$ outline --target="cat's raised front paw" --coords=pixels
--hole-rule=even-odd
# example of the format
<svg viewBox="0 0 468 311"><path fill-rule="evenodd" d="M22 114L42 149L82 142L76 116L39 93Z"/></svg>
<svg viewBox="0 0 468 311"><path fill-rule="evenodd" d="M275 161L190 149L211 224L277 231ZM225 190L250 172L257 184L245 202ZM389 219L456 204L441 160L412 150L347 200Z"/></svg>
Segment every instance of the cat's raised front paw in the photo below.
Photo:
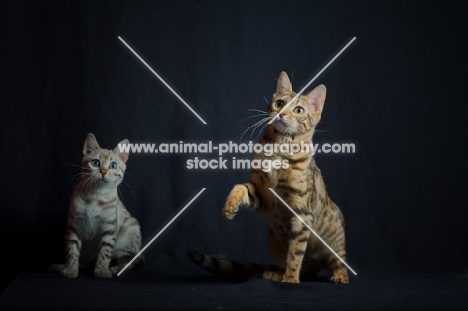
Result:
<svg viewBox="0 0 468 311"><path fill-rule="evenodd" d="M244 185L236 185L231 192L226 201L225 205L223 209L223 214L226 219L231 220L233 219L238 211L240 205L248 204L248 188Z"/></svg>
<svg viewBox="0 0 468 311"><path fill-rule="evenodd" d="M94 271L94 276L98 278L111 278L113 273L112 272L110 269L104 268L96 268Z"/></svg>
<svg viewBox="0 0 468 311"><path fill-rule="evenodd" d="M235 217L236 213L235 211L232 211L226 208L224 208L223 211L223 215L227 220L231 220Z"/></svg>
<svg viewBox="0 0 468 311"><path fill-rule="evenodd" d="M70 267L66 267L60 271L60 276L67 278L75 278L77 277L79 272L77 268Z"/></svg>
<svg viewBox="0 0 468 311"><path fill-rule="evenodd" d="M228 200L226 203L225 207L223 209L223 214L226 219L231 220L234 218L238 210L238 205L233 202L231 202L235 200Z"/></svg>

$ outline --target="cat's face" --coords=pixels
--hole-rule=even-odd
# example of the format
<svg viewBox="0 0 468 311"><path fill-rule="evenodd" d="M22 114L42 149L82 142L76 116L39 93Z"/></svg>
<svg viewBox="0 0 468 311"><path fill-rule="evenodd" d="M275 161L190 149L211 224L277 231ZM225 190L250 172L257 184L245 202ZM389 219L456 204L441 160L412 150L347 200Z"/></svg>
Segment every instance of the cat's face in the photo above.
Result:
<svg viewBox="0 0 468 311"><path fill-rule="evenodd" d="M90 133L86 138L83 149L82 168L82 172L90 185L113 186L119 185L123 179L126 167L126 162L128 158L128 153L119 152L118 146L113 150L101 149L98 144L94 135ZM128 140L125 139L118 144L129 144Z"/></svg>
<svg viewBox="0 0 468 311"><path fill-rule="evenodd" d="M326 89L324 85L319 85L309 93L298 97L292 103L288 104L294 97L297 94L292 90L292 86L286 72L281 72L278 80L276 93L273 94L273 98L267 111L273 116L282 111L271 125L275 129L281 133L289 135L301 135L311 133L320 120L323 107L326 95ZM287 105L286 109L282 110Z"/></svg>

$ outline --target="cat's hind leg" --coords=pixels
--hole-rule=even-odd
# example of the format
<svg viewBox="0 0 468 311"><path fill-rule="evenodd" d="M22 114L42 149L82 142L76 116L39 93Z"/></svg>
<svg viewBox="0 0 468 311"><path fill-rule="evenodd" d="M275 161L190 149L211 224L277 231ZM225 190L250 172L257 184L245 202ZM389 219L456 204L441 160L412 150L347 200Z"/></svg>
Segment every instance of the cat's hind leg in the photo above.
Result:
<svg viewBox="0 0 468 311"><path fill-rule="evenodd" d="M332 272L332 274L331 281L335 283L348 283L349 281L348 273L346 267L344 267L342 263L338 259L334 262L329 264L328 267Z"/></svg>
<svg viewBox="0 0 468 311"><path fill-rule="evenodd" d="M282 282L293 283L300 283L299 278L305 253L306 253L308 240L310 235L310 231L306 229L302 222L296 217L291 218L291 236L289 242L288 250L286 260L285 271L284 276Z"/></svg>
<svg viewBox="0 0 468 311"><path fill-rule="evenodd" d="M335 283L348 283L349 279L347 269L341 261L334 254L330 253L327 262L326 266L332 273L331 281ZM338 255L344 260L346 260L346 252L344 249L344 244L343 246L339 248L335 248Z"/></svg>
<svg viewBox="0 0 468 311"><path fill-rule="evenodd" d="M277 269L265 270L263 273L263 278L266 279L276 281L282 281L284 276L284 268L286 255L287 245L283 239L279 239L275 232L278 230L271 226L270 225L268 229L267 242L268 250L270 254L275 260L277 264Z"/></svg>
<svg viewBox="0 0 468 311"><path fill-rule="evenodd" d="M137 220L133 217L129 217L124 223L118 238L115 244L114 249L112 254L112 258L116 261L116 265L111 268L112 273L115 274L119 272L140 252L141 244L141 236L140 227ZM142 268L145 264L145 259L143 255L138 256L127 269L129 270Z"/></svg>
<svg viewBox="0 0 468 311"><path fill-rule="evenodd" d="M348 283L349 281L348 273L347 269L341 260L336 257L335 255L328 251L328 255L324 259L325 265L332 273L331 281L335 283ZM344 260L346 260L345 239L344 234L344 230L342 226L338 226L333 235L326 239L332 249Z"/></svg>

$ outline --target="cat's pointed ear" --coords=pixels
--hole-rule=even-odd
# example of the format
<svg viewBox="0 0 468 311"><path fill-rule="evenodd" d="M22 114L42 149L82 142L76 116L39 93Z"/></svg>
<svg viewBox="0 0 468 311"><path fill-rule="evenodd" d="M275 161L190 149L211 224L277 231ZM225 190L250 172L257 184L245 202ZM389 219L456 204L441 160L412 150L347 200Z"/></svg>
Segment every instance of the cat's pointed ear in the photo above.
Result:
<svg viewBox="0 0 468 311"><path fill-rule="evenodd" d="M272 96L277 97L279 97L284 95L288 95L292 93L292 86L288 76L284 71L282 71L279 76L277 82L277 86L276 93Z"/></svg>
<svg viewBox="0 0 468 311"><path fill-rule="evenodd" d="M114 148L113 152L119 156L123 162L126 162L128 160L129 152L130 145L128 139L123 139L125 140L120 141L116 147Z"/></svg>
<svg viewBox="0 0 468 311"><path fill-rule="evenodd" d="M326 88L323 84L316 87L310 92L306 95L306 97L307 101L312 108L314 113L321 114L322 112L326 96Z"/></svg>
<svg viewBox="0 0 468 311"><path fill-rule="evenodd" d="M83 148L83 155L86 155L94 151L99 150L101 149L95 137L92 133L88 133Z"/></svg>

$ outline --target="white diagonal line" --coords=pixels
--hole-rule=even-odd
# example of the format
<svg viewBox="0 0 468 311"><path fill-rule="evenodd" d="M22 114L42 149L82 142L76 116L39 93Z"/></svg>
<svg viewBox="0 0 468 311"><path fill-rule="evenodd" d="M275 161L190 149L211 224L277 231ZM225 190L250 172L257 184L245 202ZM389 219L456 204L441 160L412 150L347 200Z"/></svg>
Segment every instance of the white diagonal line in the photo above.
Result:
<svg viewBox="0 0 468 311"><path fill-rule="evenodd" d="M355 275L357 275L357 273L339 256L322 238L304 221L285 201L271 188L268 189L288 208L305 226L323 243L340 261Z"/></svg>
<svg viewBox="0 0 468 311"><path fill-rule="evenodd" d="M341 50L332 60L328 62L322 70L313 77L311 81L298 93L280 110L268 124L270 124L275 121L275 120L293 101L303 93L305 89L309 87L312 82L335 61L337 57L341 55L356 38L355 36L345 47L341 49Z"/></svg>
<svg viewBox="0 0 468 311"><path fill-rule="evenodd" d="M119 35L118 39L132 52L160 81L178 98L194 115L200 119L202 123L206 125L207 124L195 111L181 96L174 91L170 85L163 80L143 59L126 43Z"/></svg>
<svg viewBox="0 0 468 311"><path fill-rule="evenodd" d="M189 202L187 203L185 207L180 210L172 219L149 243L143 248L140 251L120 272L116 274L118 276L131 265L136 258L142 254L144 250L148 247L174 222L197 198L197 197L201 195L202 192L206 190L206 188L202 188L200 192Z"/></svg>

